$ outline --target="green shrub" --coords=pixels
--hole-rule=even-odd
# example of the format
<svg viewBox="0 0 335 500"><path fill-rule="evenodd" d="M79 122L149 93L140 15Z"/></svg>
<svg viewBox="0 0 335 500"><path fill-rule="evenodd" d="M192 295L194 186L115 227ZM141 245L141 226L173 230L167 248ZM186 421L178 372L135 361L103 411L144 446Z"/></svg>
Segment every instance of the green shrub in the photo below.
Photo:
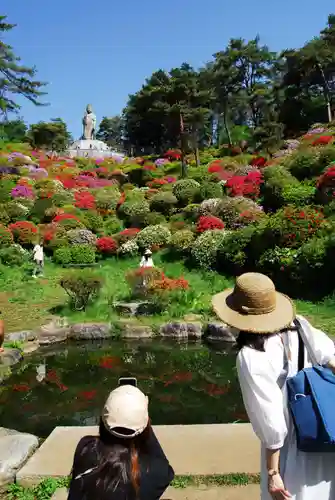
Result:
<svg viewBox="0 0 335 500"><path fill-rule="evenodd" d="M221 243L227 235L226 231L214 230L209 230L201 234L194 242L191 250L191 254L192 258L197 265L204 268L208 268L213 267L216 263L218 249Z"/></svg>
<svg viewBox="0 0 335 500"><path fill-rule="evenodd" d="M85 225L80 220L71 218L65 218L56 223L60 226L66 230L64 231L68 231L72 229L84 229L85 227Z"/></svg>
<svg viewBox="0 0 335 500"><path fill-rule="evenodd" d="M11 201L6 204L6 211L9 217L11 222L23 221L27 219L27 216L29 212L29 209L24 205L20 202L15 201Z"/></svg>
<svg viewBox="0 0 335 500"><path fill-rule="evenodd" d="M330 166L334 161L335 163L335 147L334 145L330 145L328 146L322 147L317 158L316 163L315 174L313 175L317 176L323 173L326 168Z"/></svg>
<svg viewBox="0 0 335 500"><path fill-rule="evenodd" d="M116 209L121 196L120 191L116 188L101 189L97 191L95 195L96 199L96 205L97 209L106 211L110 210L114 210Z"/></svg>
<svg viewBox="0 0 335 500"><path fill-rule="evenodd" d="M189 251L191 247L193 244L195 238L194 233L190 230L186 229L184 230L180 230L176 232L171 236L170 245L171 249L179 253L183 253Z"/></svg>
<svg viewBox="0 0 335 500"><path fill-rule="evenodd" d="M222 186L217 182L204 182L200 185L199 196L199 197L201 201L214 198L218 198L222 197L223 193Z"/></svg>
<svg viewBox="0 0 335 500"><path fill-rule="evenodd" d="M93 299L97 297L102 287L103 282L101 277L91 274L81 272L79 273L72 273L65 277L59 283L69 296L72 304L75 310L85 310L89 302Z"/></svg>
<svg viewBox="0 0 335 500"><path fill-rule="evenodd" d="M202 184L203 183L210 183L214 180L214 176L210 173L208 171L207 163L209 163L210 159L206 164L199 167L192 167L188 169L188 178L192 179Z"/></svg>
<svg viewBox="0 0 335 500"><path fill-rule="evenodd" d="M155 211L160 212L164 214L169 214L172 212L171 211L178 202L177 198L176 197L172 192L168 191L169 192L160 192L156 194L151 198L150 205L151 209Z"/></svg>
<svg viewBox="0 0 335 500"><path fill-rule="evenodd" d="M57 193L54 193L51 199L52 200L52 204L57 207L62 207L65 205L72 205L74 202L74 196L72 192L68 190Z"/></svg>
<svg viewBox="0 0 335 500"><path fill-rule="evenodd" d="M84 265L85 264L93 264L95 261L95 249L91 245L83 244L77 244L70 247L71 249L71 263L76 264Z"/></svg>
<svg viewBox="0 0 335 500"><path fill-rule="evenodd" d="M16 266L21 266L27 263L29 258L29 253L25 250L19 245L10 245L12 246L1 248L0 251L0 260L3 265L6 265L11 267Z"/></svg>
<svg viewBox="0 0 335 500"><path fill-rule="evenodd" d="M164 224L167 222L165 217L162 213L156 212L151 212L147 214L144 219L144 224L145 226L156 225Z"/></svg>
<svg viewBox="0 0 335 500"><path fill-rule="evenodd" d="M85 214L84 219L84 223L87 228L88 229L97 234L101 233L103 230L104 226L104 222L102 217L99 213L94 211L88 210Z"/></svg>
<svg viewBox="0 0 335 500"><path fill-rule="evenodd" d="M11 201L11 192L13 188L14 188L16 184L13 180L5 178L6 179L2 178L0 184L0 203L5 203Z"/></svg>
<svg viewBox="0 0 335 500"><path fill-rule="evenodd" d="M35 200L34 204L30 212L30 218L31 218L33 222L37 224L45 221L46 211L51 208L53 204L51 199L49 198L40 198Z"/></svg>
<svg viewBox="0 0 335 500"><path fill-rule="evenodd" d="M222 219L228 229L236 228L256 222L260 220L264 217L264 213L261 207L254 201L248 198L239 196L237 197L225 197L217 203L214 210L214 215Z"/></svg>
<svg viewBox="0 0 335 500"><path fill-rule="evenodd" d="M132 296L136 298L139 297L144 297L151 293L151 288L154 281L161 279L162 275L162 270L156 267L149 267L145 268L140 268L133 270L129 271L126 275L126 279L132 291Z"/></svg>
<svg viewBox="0 0 335 500"><path fill-rule="evenodd" d="M123 224L121 220L117 217L114 215L111 216L110 215L106 221L105 221L103 230L105 235L113 235L119 232L123 229Z"/></svg>
<svg viewBox="0 0 335 500"><path fill-rule="evenodd" d="M248 248L257 228L253 226L248 226L246 227L232 231L219 243L217 254L217 263L218 269L233 274L240 274L244 271L244 267L252 258L248 250Z"/></svg>
<svg viewBox="0 0 335 500"><path fill-rule="evenodd" d="M170 231L166 226L162 225L156 225L152 226L148 226L138 233L136 240L136 242L141 249L151 248L155 246L159 246L160 247L165 245L169 242L171 235Z"/></svg>
<svg viewBox="0 0 335 500"><path fill-rule="evenodd" d="M139 217L143 217L150 212L150 208L149 203L145 200L144 199L140 200L126 199L126 200L122 205L119 210L119 212L122 216L126 218Z"/></svg>
<svg viewBox="0 0 335 500"><path fill-rule="evenodd" d="M307 183L300 183L298 184L289 184L284 187L281 194L283 202L283 205L290 205L301 206L308 205L312 203L315 197L315 193L316 191L315 187Z"/></svg>
<svg viewBox="0 0 335 500"><path fill-rule="evenodd" d="M261 192L263 196L263 204L266 209L277 209L283 206L282 192L285 187L290 184L298 184L297 180L284 166L280 165L273 165L275 166L270 166L263 169L263 173L264 181L261 188Z"/></svg>
<svg viewBox="0 0 335 500"><path fill-rule="evenodd" d="M199 215L199 205L194 203L188 205L183 209L183 213L182 215L183 219L181 219L181 220L185 219L189 221L195 222L198 219Z"/></svg>
<svg viewBox="0 0 335 500"><path fill-rule="evenodd" d="M68 246L60 246L62 247L58 248L54 251L53 258L55 262L61 265L67 265L71 264L72 260L71 248Z"/></svg>
<svg viewBox="0 0 335 500"><path fill-rule="evenodd" d="M1 207L0 210L0 224L2 224L6 226L10 223L10 218L5 208Z"/></svg>
<svg viewBox="0 0 335 500"><path fill-rule="evenodd" d="M290 171L297 179L301 180L305 179L309 179L320 174L324 167L320 168L320 164L318 160L318 155L316 152L309 150L305 151L298 151L292 154L288 161L287 160L287 165Z"/></svg>
<svg viewBox="0 0 335 500"><path fill-rule="evenodd" d="M186 205L192 203L196 198L199 192L200 184L196 181L192 179L183 179L176 182L173 187L173 193L181 204Z"/></svg>

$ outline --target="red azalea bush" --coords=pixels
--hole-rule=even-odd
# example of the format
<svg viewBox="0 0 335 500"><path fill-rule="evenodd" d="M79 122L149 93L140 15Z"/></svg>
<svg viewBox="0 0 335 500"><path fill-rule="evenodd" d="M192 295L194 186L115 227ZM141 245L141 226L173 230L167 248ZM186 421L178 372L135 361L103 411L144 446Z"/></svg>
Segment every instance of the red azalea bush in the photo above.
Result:
<svg viewBox="0 0 335 500"><path fill-rule="evenodd" d="M120 232L116 235L116 238L120 245L134 239L141 230L138 228L128 228Z"/></svg>
<svg viewBox="0 0 335 500"><path fill-rule="evenodd" d="M79 218L72 214L64 213L57 215L53 220L54 223L58 223L69 219L72 219L77 221L80 222Z"/></svg>
<svg viewBox="0 0 335 500"><path fill-rule="evenodd" d="M97 250L101 253L111 255L116 253L118 246L117 242L111 237L109 236L103 236L98 239L96 243Z"/></svg>
<svg viewBox="0 0 335 500"><path fill-rule="evenodd" d="M235 197L238 196L242 196L256 200L260 195L260 186L263 181L262 173L258 171L251 171L245 176L234 176L227 180L226 187L228 191L229 196Z"/></svg>
<svg viewBox="0 0 335 500"><path fill-rule="evenodd" d="M140 268L133 270L126 274L126 279L131 287L134 295L135 296L161 293L165 291L184 290L188 289L189 285L188 281L182 277L175 279L168 278L163 271L155 267L150 267L148 268Z"/></svg>
<svg viewBox="0 0 335 500"><path fill-rule="evenodd" d="M38 232L38 228L32 222L28 221L19 221L12 224L10 224L9 228L13 234L14 238L19 244L24 245L32 244L36 238Z"/></svg>
<svg viewBox="0 0 335 500"><path fill-rule="evenodd" d="M80 209L89 210L94 210L95 208L95 197L88 191L80 191L75 193L75 206Z"/></svg>
<svg viewBox="0 0 335 500"><path fill-rule="evenodd" d="M280 236L279 246L295 248L300 247L304 242L315 234L325 223L325 219L323 213L312 207L306 206L302 209L291 206L280 211L272 218L275 222L276 230L279 232Z"/></svg>
<svg viewBox="0 0 335 500"><path fill-rule="evenodd" d="M318 193L324 203L328 202L333 200L335 195L335 162L319 177L317 184Z"/></svg>
<svg viewBox="0 0 335 500"><path fill-rule="evenodd" d="M313 146L326 145L327 145L334 140L334 137L330 135L322 135L315 139L312 143Z"/></svg>
<svg viewBox="0 0 335 500"><path fill-rule="evenodd" d="M262 157L263 156L259 156L257 157L252 159L250 163L250 165L260 168L265 166L267 162L266 158Z"/></svg>
<svg viewBox="0 0 335 500"><path fill-rule="evenodd" d="M202 233L209 230L216 230L214 229L220 230L224 229L225 225L221 219L217 217L211 216L201 216L198 221L197 224L196 229L198 233Z"/></svg>
<svg viewBox="0 0 335 500"><path fill-rule="evenodd" d="M174 161L182 159L181 158L181 151L176 149L175 150L171 149L164 154L164 157L170 160L170 161Z"/></svg>
<svg viewBox="0 0 335 500"><path fill-rule="evenodd" d="M175 279L173 279L166 277L163 272L161 275L161 279L155 280L154 279L150 287L152 292L164 291L185 290L189 288L189 282L185 279L183 277Z"/></svg>
<svg viewBox="0 0 335 500"><path fill-rule="evenodd" d="M168 180L163 178L158 178L151 181L146 184L148 187L153 189L158 188L164 185L168 184Z"/></svg>
<svg viewBox="0 0 335 500"><path fill-rule="evenodd" d="M0 224L0 248L6 247L11 245L13 242L13 235L11 231L7 228L4 225Z"/></svg>

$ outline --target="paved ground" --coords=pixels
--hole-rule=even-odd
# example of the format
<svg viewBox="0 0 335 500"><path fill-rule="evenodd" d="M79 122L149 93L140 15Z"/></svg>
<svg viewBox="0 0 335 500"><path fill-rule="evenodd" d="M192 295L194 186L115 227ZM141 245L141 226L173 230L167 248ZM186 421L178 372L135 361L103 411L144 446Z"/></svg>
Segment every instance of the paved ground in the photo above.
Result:
<svg viewBox="0 0 335 500"><path fill-rule="evenodd" d="M216 425L160 426L154 428L159 440L177 475L202 475L240 473L258 473L260 461L258 441L255 437L249 424L220 424ZM75 447L82 436L97 433L97 427L57 427L38 450L17 475L17 479L21 484L28 485L35 484L45 477L55 476L53 477L65 476L70 473Z"/></svg>

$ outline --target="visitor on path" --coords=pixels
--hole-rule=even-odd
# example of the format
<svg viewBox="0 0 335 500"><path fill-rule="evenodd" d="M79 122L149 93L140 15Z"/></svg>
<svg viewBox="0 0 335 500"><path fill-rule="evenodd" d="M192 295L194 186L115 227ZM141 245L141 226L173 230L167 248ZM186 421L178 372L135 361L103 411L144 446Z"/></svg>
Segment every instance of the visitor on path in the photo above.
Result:
<svg viewBox="0 0 335 500"><path fill-rule="evenodd" d="M42 243L38 243L34 246L33 251L33 258L35 265L35 267L33 273L33 277L36 278L38 274L39 275L43 275L44 255L43 247Z"/></svg>
<svg viewBox="0 0 335 500"><path fill-rule="evenodd" d="M83 437L77 446L75 453L70 486L68 500L158 500L174 478L174 473L151 427L148 412L148 398L137 388L131 385L122 385L110 393L104 407L100 423L99 436L89 436Z"/></svg>
<svg viewBox="0 0 335 500"><path fill-rule="evenodd" d="M154 265L152 257L152 253L150 249L146 249L144 253L141 260L140 264L140 268L154 267Z"/></svg>
<svg viewBox="0 0 335 500"><path fill-rule="evenodd" d="M319 364L328 366L335 372L334 342L323 332L314 328L305 318L295 315L294 305L290 298L276 291L273 283L267 276L257 273L246 273L237 278L235 287L218 294L213 299L213 306L216 313L224 322L240 331L237 341L239 352L237 358L238 375L245 407L254 431L262 443L261 464L261 500L282 500L286 499L303 500L335 500L335 453L315 453L298 451L295 428L288 406L286 381L298 373L299 344L298 332L293 322L296 318L301 326L301 336L304 342L305 367L311 367L313 357Z"/></svg>

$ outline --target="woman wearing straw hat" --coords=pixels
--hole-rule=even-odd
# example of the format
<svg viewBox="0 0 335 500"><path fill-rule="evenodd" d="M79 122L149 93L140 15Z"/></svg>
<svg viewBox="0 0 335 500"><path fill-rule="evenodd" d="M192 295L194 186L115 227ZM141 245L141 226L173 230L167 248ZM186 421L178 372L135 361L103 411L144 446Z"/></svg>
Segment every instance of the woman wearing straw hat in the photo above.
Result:
<svg viewBox="0 0 335 500"><path fill-rule="evenodd" d="M78 444L75 453L68 499L73 500L158 500L164 492L174 477L174 473L150 425L148 410L148 399L138 388L131 385L121 385L110 393L103 410L99 430L99 436L85 436Z"/></svg>
<svg viewBox="0 0 335 500"><path fill-rule="evenodd" d="M237 342L239 349L237 360L238 375L245 406L254 431L262 443L261 486L261 500L285 500L290 498L296 500L335 500L335 453L305 453L298 450L293 422L289 413L286 392L286 380L298 372L298 336L292 320L296 318L294 305L290 298L276 291L273 283L267 276L257 273L246 273L237 278L234 289L227 290L213 297L213 306L216 313L224 322L240 331ZM305 347L305 367L312 366L312 362L308 352L313 354L318 363L329 366L335 372L335 352L334 343L322 331L315 329L304 317L297 317L302 328Z"/></svg>

